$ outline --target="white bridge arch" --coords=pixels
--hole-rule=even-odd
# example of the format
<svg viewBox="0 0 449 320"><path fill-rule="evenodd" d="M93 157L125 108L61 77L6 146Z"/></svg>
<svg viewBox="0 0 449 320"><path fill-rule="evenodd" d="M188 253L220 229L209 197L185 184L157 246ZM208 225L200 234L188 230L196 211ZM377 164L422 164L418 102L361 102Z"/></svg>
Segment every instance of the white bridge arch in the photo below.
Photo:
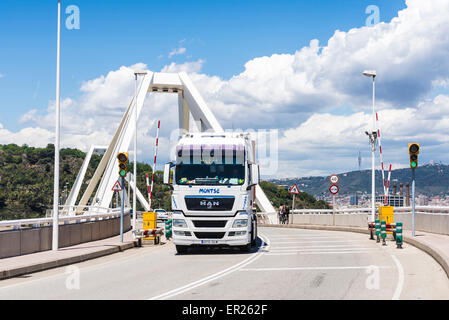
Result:
<svg viewBox="0 0 449 320"><path fill-rule="evenodd" d="M186 73L155 73L149 72L144 74L136 95L136 103L132 100L127 109L112 140L107 149L78 205L76 203L80 189L93 149L87 155L65 205L69 208L83 207L87 205L97 185L98 187L92 202L90 206L97 206L101 208L106 208L110 205L113 195L112 187L117 179L118 161L115 156L120 152L128 150L136 127L133 115L136 107L137 118L139 118L147 93L169 93L178 95L178 106L179 128L188 132L191 130L190 115L191 115L199 131L225 132ZM275 222L275 210L258 184L256 190L256 203L263 212L269 215L270 221ZM149 204L137 189L136 194L139 202L149 211ZM69 214L77 214L74 209Z"/></svg>

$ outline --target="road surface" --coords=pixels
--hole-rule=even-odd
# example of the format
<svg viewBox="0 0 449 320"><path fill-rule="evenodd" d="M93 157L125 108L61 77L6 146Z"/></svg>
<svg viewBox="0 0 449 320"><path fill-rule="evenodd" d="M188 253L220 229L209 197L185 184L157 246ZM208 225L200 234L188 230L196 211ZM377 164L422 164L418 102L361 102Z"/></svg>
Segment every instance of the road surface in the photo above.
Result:
<svg viewBox="0 0 449 320"><path fill-rule="evenodd" d="M0 281L0 299L184 299L188 300L203 299L250 300L315 299L449 299L449 281L445 273L435 260L419 249L406 244L402 250L396 249L395 243L389 240L387 247L368 239L368 235L345 232L275 228L259 228L258 246L249 253L241 253L237 250L223 249L196 249L184 255L178 255L171 241L164 245L138 248L78 264L11 279Z"/></svg>

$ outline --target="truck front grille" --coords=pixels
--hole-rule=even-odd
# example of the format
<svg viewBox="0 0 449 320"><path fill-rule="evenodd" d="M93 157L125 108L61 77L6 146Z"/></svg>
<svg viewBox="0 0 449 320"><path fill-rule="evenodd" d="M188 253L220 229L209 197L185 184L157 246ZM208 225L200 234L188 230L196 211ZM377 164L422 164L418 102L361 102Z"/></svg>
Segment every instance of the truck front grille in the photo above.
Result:
<svg viewBox="0 0 449 320"><path fill-rule="evenodd" d="M199 220L193 220L193 223L196 228L223 228L225 227L227 222L226 220L222 221L217 221Z"/></svg>
<svg viewBox="0 0 449 320"><path fill-rule="evenodd" d="M195 232L195 236L199 239L221 239L224 237L225 233L226 232Z"/></svg>
<svg viewBox="0 0 449 320"><path fill-rule="evenodd" d="M187 209L193 211L230 211L232 210L235 199L234 197L198 197L186 196L185 201Z"/></svg>

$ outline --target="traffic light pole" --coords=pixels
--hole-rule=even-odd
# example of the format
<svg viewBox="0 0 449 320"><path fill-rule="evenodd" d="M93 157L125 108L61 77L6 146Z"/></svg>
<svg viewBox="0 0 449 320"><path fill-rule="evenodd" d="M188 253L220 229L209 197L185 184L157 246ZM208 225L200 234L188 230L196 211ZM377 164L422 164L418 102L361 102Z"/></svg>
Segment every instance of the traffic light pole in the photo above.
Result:
<svg viewBox="0 0 449 320"><path fill-rule="evenodd" d="M122 191L121 189L122 194L121 205L121 212L120 229L120 242L123 243L123 233L124 215L124 206L125 198L124 177L119 178L121 179Z"/></svg>
<svg viewBox="0 0 449 320"><path fill-rule="evenodd" d="M415 237L415 168L412 168L412 237Z"/></svg>

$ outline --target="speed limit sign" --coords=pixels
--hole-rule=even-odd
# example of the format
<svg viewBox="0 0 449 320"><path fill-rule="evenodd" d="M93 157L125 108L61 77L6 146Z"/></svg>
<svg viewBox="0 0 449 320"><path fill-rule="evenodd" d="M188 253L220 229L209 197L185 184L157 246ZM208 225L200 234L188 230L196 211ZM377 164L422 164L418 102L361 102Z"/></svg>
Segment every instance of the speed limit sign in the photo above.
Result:
<svg viewBox="0 0 449 320"><path fill-rule="evenodd" d="M337 185L333 185L331 186L330 186L329 190L331 194L335 195L336 194L339 192L339 187Z"/></svg>
<svg viewBox="0 0 449 320"><path fill-rule="evenodd" d="M335 185L336 184L339 182L339 178L338 175L331 175L329 180L330 180L331 183Z"/></svg>

